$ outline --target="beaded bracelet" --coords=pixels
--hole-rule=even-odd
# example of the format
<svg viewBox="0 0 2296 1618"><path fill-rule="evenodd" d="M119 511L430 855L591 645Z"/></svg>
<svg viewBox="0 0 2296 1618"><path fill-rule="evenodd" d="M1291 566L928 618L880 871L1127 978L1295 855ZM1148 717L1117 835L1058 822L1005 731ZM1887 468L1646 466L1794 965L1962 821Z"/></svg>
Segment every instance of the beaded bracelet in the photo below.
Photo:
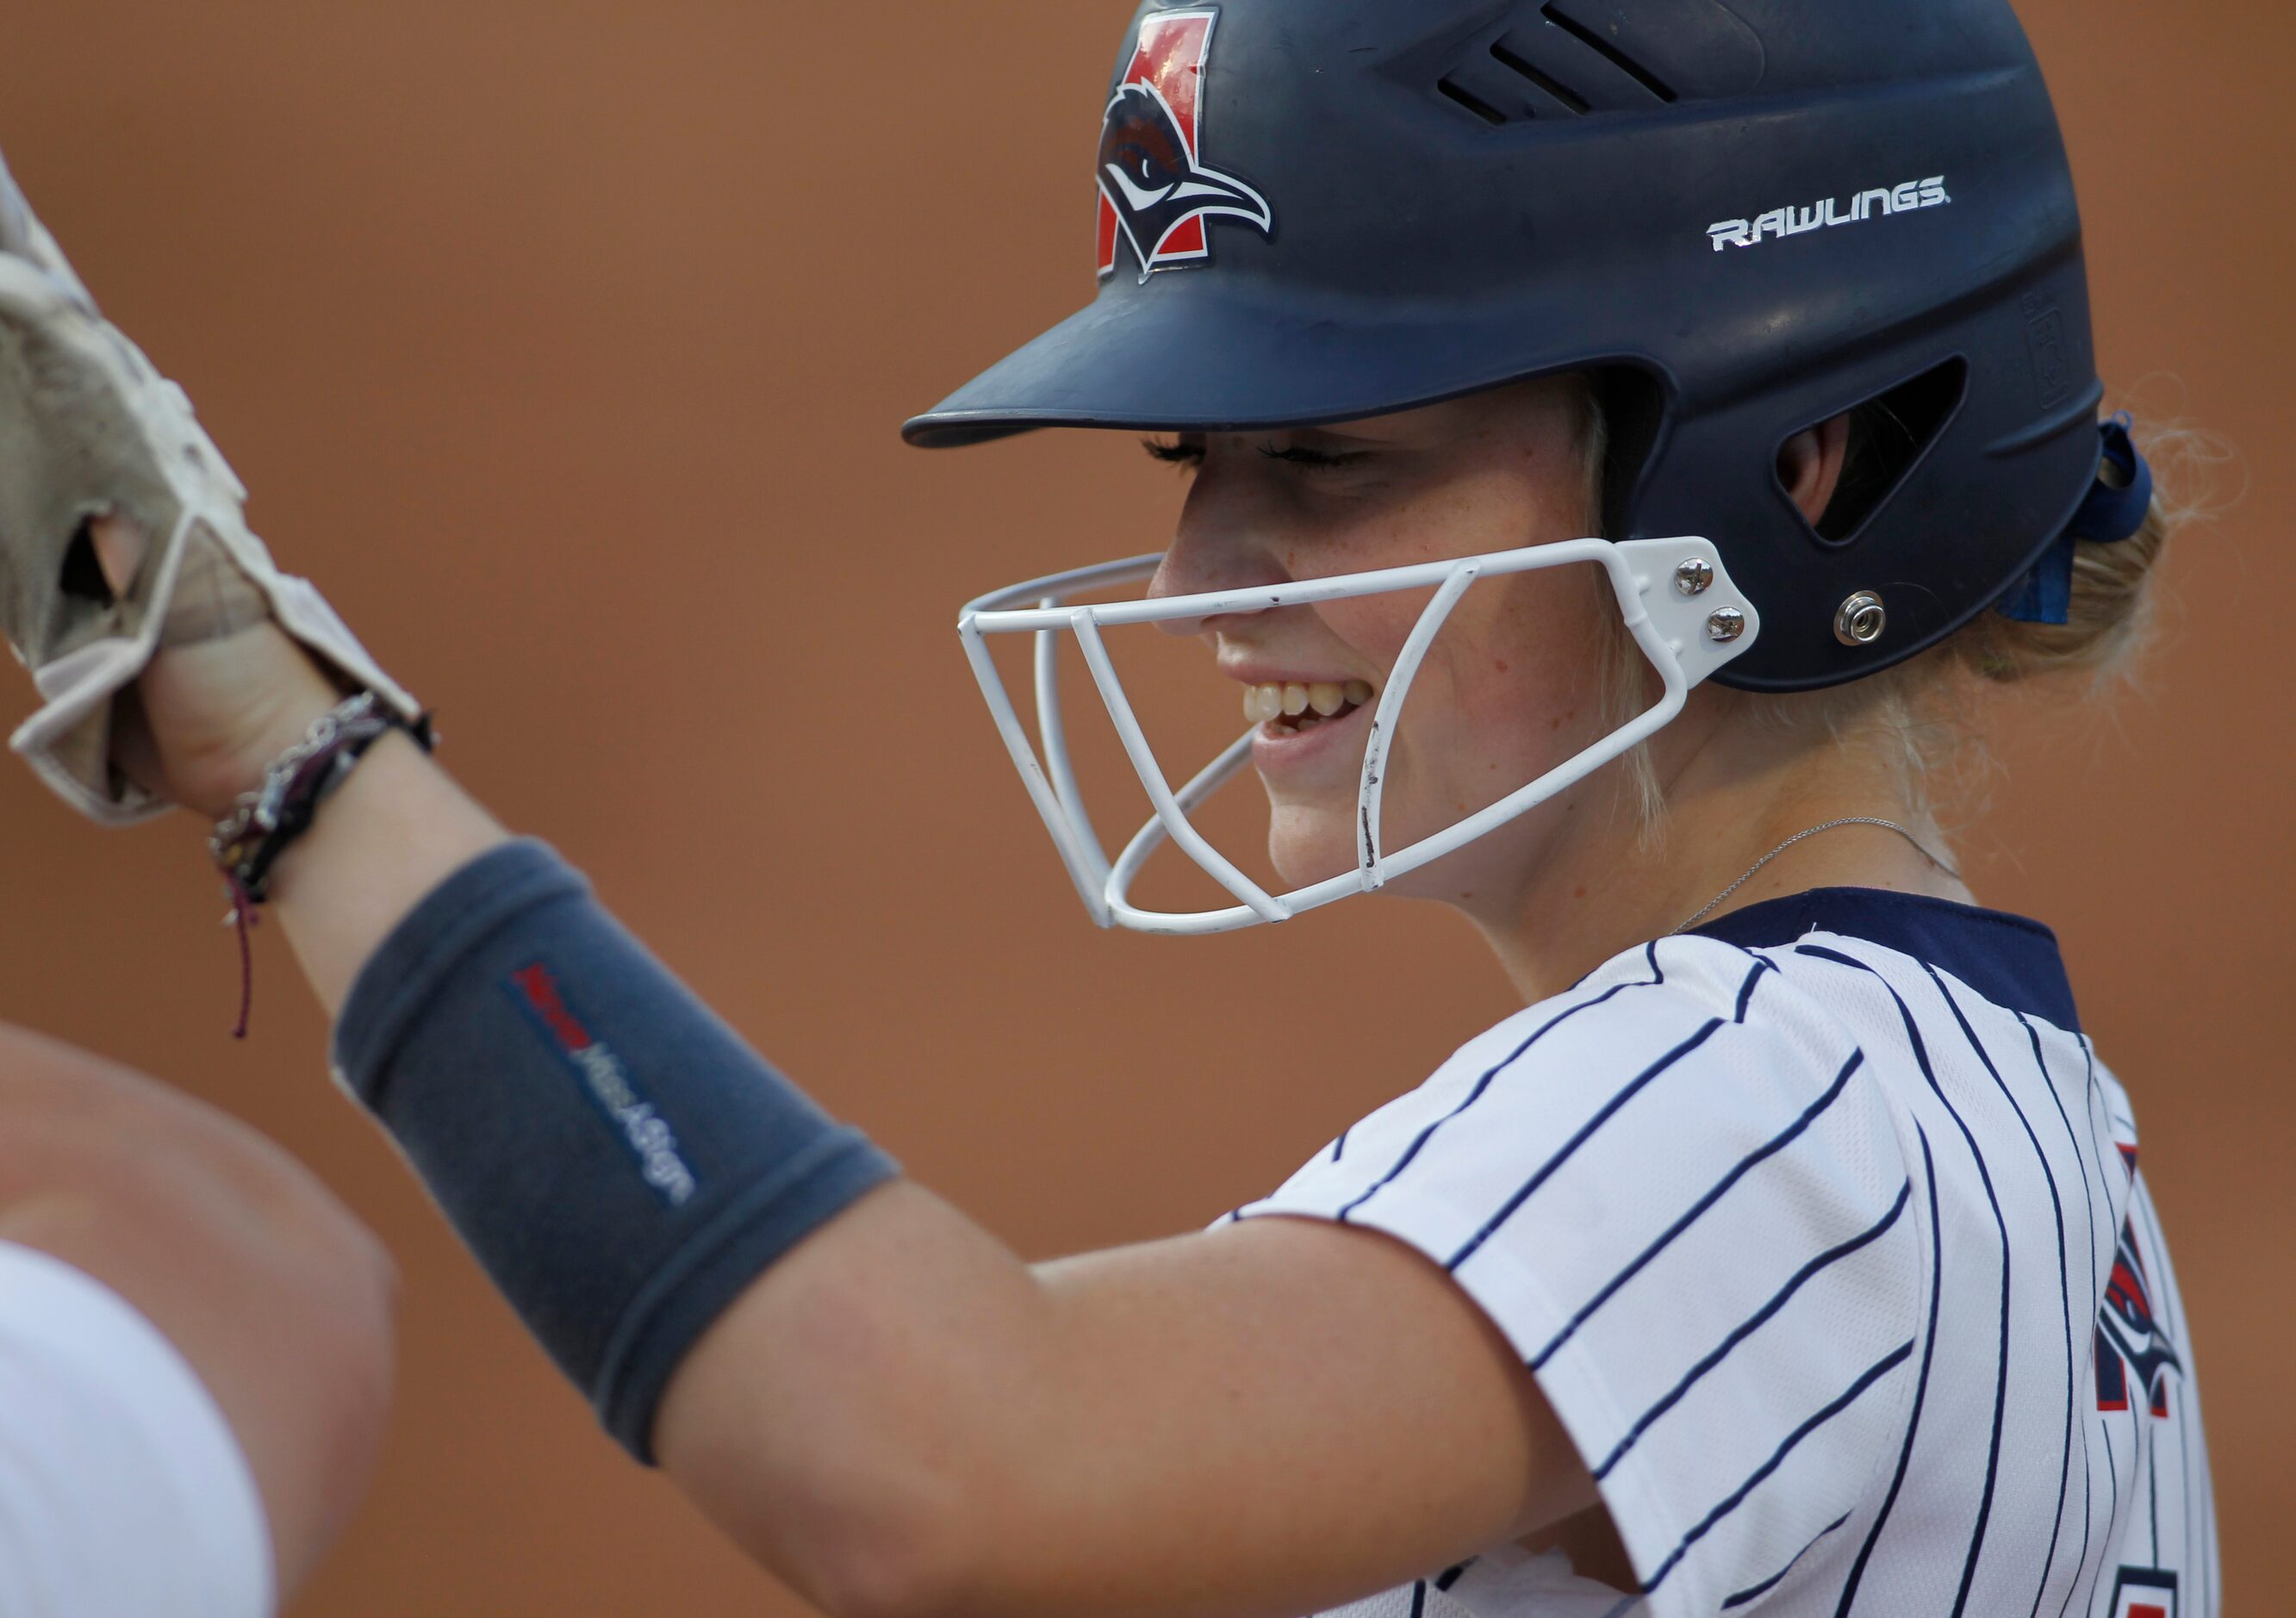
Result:
<svg viewBox="0 0 2296 1618"><path fill-rule="evenodd" d="M395 729L405 731L428 753L435 743L429 714L410 722L365 691L316 719L301 740L286 749L268 766L259 787L239 797L232 812L217 823L209 840L209 850L226 881L234 906L226 921L239 930L242 972L242 1002L234 1037L245 1038L251 1003L252 965L247 932L255 922L255 908L266 901L272 871L283 852L314 824L320 805L340 785L373 743Z"/></svg>

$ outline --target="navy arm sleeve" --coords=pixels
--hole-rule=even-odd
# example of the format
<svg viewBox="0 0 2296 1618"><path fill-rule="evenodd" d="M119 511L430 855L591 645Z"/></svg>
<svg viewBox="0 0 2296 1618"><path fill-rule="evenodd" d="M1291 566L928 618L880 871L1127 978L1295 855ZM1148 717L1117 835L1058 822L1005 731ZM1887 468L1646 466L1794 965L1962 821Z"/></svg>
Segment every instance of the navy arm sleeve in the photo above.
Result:
<svg viewBox="0 0 2296 1618"><path fill-rule="evenodd" d="M668 1379L698 1337L756 1277L803 1238L898 1170L857 1130L838 1124L754 1053L595 901L585 879L545 845L530 841L505 845L472 861L422 900L361 971L333 1037L336 1075L390 1131L456 1229L563 1371L588 1394L609 1432L641 1459L651 1462L650 1425Z"/></svg>

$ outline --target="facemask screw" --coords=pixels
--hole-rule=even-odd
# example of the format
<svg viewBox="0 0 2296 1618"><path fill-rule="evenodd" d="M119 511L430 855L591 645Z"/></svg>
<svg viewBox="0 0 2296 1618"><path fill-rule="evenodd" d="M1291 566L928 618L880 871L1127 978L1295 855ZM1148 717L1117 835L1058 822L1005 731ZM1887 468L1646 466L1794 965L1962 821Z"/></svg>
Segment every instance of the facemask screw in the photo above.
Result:
<svg viewBox="0 0 2296 1618"><path fill-rule="evenodd" d="M1723 608L1711 614L1708 620L1708 632L1710 640L1718 644L1728 644L1737 641L1744 635L1747 625L1744 614L1735 608Z"/></svg>
<svg viewBox="0 0 2296 1618"><path fill-rule="evenodd" d="M1715 582L1715 570L1710 563L1702 559L1694 558L1682 562L1675 573L1675 585L1677 591L1685 597L1694 597L1706 592Z"/></svg>
<svg viewBox="0 0 2296 1618"><path fill-rule="evenodd" d="M1859 591L1850 595L1839 609L1834 624L1835 636L1841 644L1854 647L1869 646L1878 642L1885 632L1887 622L1885 604L1879 595L1870 591Z"/></svg>

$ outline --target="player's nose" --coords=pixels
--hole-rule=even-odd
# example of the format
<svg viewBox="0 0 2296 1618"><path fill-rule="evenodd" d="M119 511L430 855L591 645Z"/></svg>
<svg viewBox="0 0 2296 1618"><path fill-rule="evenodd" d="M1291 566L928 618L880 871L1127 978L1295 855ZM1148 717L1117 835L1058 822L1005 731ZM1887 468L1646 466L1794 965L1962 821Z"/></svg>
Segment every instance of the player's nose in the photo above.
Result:
<svg viewBox="0 0 2296 1618"><path fill-rule="evenodd" d="M1191 489L1171 541L1146 591L1152 601L1262 587L1285 582L1290 577L1268 540L1265 520L1236 481L1218 474L1217 448L1209 455ZM1159 627L1174 635L1198 635L1232 618L1254 615L1263 609L1213 609L1161 622Z"/></svg>

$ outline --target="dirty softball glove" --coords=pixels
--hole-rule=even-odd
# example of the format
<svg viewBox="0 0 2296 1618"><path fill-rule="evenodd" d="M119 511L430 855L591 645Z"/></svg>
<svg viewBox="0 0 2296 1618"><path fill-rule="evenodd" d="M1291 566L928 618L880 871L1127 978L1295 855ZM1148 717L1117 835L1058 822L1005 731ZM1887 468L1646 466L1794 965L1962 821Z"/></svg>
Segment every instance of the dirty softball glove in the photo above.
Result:
<svg viewBox="0 0 2296 1618"><path fill-rule="evenodd" d="M270 618L351 689L368 689L411 721L418 712L414 700L377 665L309 582L281 572L243 520L244 489L200 425L182 389L159 375L137 347L103 317L0 160L0 628L33 676L45 704L18 729L11 743L66 801L99 822L125 823L163 810L168 801L127 776L115 755L119 702L161 646L220 637ZM95 554L94 524L115 517L148 539L131 576L108 578Z"/></svg>

